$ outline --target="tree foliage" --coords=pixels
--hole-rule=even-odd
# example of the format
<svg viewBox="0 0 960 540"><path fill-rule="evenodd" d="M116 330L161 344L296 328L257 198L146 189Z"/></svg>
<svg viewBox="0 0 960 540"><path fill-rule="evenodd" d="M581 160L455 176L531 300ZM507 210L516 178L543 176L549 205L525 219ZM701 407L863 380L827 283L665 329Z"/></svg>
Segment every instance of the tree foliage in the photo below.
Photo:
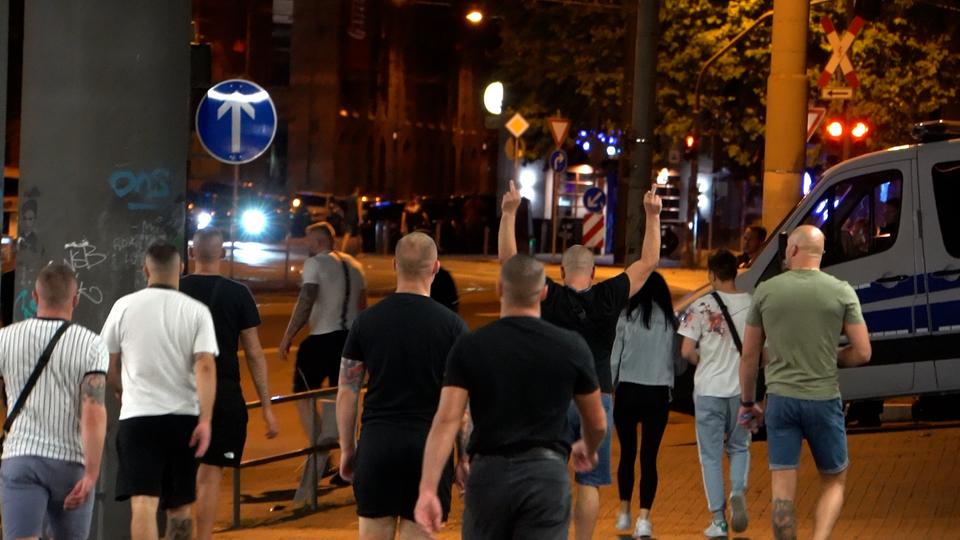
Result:
<svg viewBox="0 0 960 540"><path fill-rule="evenodd" d="M497 55L497 74L507 87L507 107L520 111L533 123L559 110L573 119L575 129L625 129L623 101L627 28L634 11L603 9L530 0L500 0L492 7L500 13L502 45ZM848 106L848 115L866 118L875 126L867 145L876 148L907 142L913 122L931 117L940 106L957 101L960 84L960 13L930 3L911 0L880 1L855 41L850 54L862 85ZM693 128L694 88L701 66L715 52L773 6L771 2L759 0L664 0L660 2L657 93L658 125L662 151L677 143ZM715 135L721 146L721 157L730 168L747 177L758 177L762 160L766 86L770 67L771 21L759 25L714 64L703 76L701 107L705 139ZM842 1L812 6L808 36L808 69L811 103L819 100L816 81L830 55L819 19L826 13L841 32L850 23ZM550 140L544 131L524 138L541 141Z"/></svg>

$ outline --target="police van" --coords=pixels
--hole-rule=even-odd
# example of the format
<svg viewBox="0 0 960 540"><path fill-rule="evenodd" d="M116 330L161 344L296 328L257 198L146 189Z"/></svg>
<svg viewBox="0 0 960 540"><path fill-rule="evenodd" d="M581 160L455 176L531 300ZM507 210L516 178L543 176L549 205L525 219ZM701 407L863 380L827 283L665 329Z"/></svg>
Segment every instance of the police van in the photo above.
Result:
<svg viewBox="0 0 960 540"><path fill-rule="evenodd" d="M872 344L872 358L867 365L839 370L843 399L851 400L960 391L960 122L935 121L918 124L913 131L918 144L900 146L850 159L826 171L811 191L769 236L767 242L748 269L738 274L737 288L752 292L758 284L780 272L786 234L798 226L808 224L820 227L826 238L822 270L850 283L859 297Z"/></svg>

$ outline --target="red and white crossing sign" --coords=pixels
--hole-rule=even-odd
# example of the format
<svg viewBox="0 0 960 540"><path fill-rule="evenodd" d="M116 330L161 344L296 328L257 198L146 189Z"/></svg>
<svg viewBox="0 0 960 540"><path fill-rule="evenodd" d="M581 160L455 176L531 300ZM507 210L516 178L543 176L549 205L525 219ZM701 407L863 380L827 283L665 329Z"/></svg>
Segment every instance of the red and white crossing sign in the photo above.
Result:
<svg viewBox="0 0 960 540"><path fill-rule="evenodd" d="M809 141L812 136L820 126L826 114L827 109L822 107L808 107L807 122L807 135L806 140Z"/></svg>
<svg viewBox="0 0 960 540"><path fill-rule="evenodd" d="M839 66L850 87L859 87L859 82L852 64L849 58L848 53L854 39L865 23L864 19L858 16L853 19L841 38L828 17L824 16L821 20L821 24L826 34L829 46L832 50L832 55L818 81L819 87L826 87L838 66Z"/></svg>
<svg viewBox="0 0 960 540"><path fill-rule="evenodd" d="M583 219L582 234L581 241L584 246L590 248L597 248L602 251L604 247L605 229L605 221L603 213L587 213Z"/></svg>

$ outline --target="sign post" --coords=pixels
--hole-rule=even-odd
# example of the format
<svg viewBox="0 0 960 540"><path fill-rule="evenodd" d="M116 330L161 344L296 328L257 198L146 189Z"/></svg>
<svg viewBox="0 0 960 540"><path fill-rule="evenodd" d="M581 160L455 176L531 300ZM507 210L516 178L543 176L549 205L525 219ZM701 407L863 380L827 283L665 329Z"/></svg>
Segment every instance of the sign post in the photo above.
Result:
<svg viewBox="0 0 960 540"><path fill-rule="evenodd" d="M553 182L552 197L552 208L551 217L552 227L551 250L553 256L557 254L557 237L559 218L559 177L566 172L568 161L567 154L562 150L563 144L569 132L571 121L560 116L560 111L558 110L556 116L547 119L549 130L557 149L551 154L550 162Z"/></svg>
<svg viewBox="0 0 960 540"><path fill-rule="evenodd" d="M202 146L214 159L233 166L233 191L232 214L230 222L230 277L234 277L234 267L237 232L239 185L239 166L254 160L264 153L273 141L277 127L277 114L273 101L265 89L255 83L240 79L231 79L219 83L208 90L201 100L196 112L196 130Z"/></svg>
<svg viewBox="0 0 960 540"><path fill-rule="evenodd" d="M827 100L840 100L843 111L843 116L845 123L847 118L846 101L852 99L854 91L860 84L848 54L855 38L866 22L859 16L854 17L841 37L836 30L832 22L826 15L821 18L821 25L825 32L828 43L833 52L817 82L821 89L821 98ZM839 67L848 86L844 87L827 87ZM848 159L851 149L850 137L844 137L842 155L842 160Z"/></svg>

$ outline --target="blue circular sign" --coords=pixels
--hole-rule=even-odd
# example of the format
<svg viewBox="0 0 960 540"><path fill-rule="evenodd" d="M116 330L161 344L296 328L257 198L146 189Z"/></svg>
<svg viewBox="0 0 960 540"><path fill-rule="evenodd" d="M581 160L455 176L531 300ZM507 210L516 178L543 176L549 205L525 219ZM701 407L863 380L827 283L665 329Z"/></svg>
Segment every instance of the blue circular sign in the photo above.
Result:
<svg viewBox="0 0 960 540"><path fill-rule="evenodd" d="M603 190L597 187L591 187L584 192L583 201L584 206L589 212L596 213L602 212L603 209L606 203L606 196Z"/></svg>
<svg viewBox="0 0 960 540"><path fill-rule="evenodd" d="M272 142L277 129L277 113L273 102L266 90L252 82L239 79L232 79L221 82L209 89L201 100L196 113L196 130L201 144L210 155L219 161L230 164L243 164L254 160L265 152Z"/></svg>
<svg viewBox="0 0 960 540"><path fill-rule="evenodd" d="M567 157L566 153L562 150L556 150L551 154L550 159L550 165L553 171L560 173L560 172L564 172L567 168Z"/></svg>

